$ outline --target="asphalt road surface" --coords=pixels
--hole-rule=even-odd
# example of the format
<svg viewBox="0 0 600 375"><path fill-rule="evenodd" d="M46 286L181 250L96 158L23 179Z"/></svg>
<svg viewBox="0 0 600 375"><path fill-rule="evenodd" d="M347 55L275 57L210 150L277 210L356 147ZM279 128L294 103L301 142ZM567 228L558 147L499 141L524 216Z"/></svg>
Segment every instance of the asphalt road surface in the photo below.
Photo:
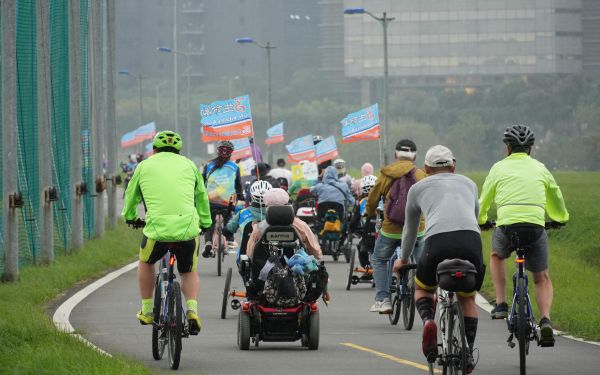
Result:
<svg viewBox="0 0 600 375"><path fill-rule="evenodd" d="M321 303L321 327L320 346L317 351L309 351L301 347L300 343L260 343L258 349L251 345L250 351L239 351L236 344L237 326L237 312L229 308L226 320L220 320L220 309L225 276L216 276L216 259L200 259L199 270L202 285L198 308L203 321L203 329L199 336L184 339L180 368L180 373L207 374L396 374L425 374L425 359L420 350L421 322L417 316L413 331L405 331L400 323L397 327L390 325L387 316L368 312L375 292L367 283L355 286L349 291L345 290L348 265L342 262L334 263L326 256L331 279L330 285L333 301L327 308ZM162 361L153 360L151 352L151 328L138 324L135 315L140 306L135 270L119 277L93 293L73 310L70 323L88 339L107 352L137 360L158 373L170 372L166 353ZM528 360L528 374L600 374L600 347L558 337L554 348L532 347ZM507 334L505 321L491 321L488 313L480 309L480 320L476 345L479 349L480 359L474 373L506 375L518 373L518 347L512 350L506 345ZM242 286L238 275L235 271L232 286ZM233 256L229 256L225 265L234 267Z"/></svg>

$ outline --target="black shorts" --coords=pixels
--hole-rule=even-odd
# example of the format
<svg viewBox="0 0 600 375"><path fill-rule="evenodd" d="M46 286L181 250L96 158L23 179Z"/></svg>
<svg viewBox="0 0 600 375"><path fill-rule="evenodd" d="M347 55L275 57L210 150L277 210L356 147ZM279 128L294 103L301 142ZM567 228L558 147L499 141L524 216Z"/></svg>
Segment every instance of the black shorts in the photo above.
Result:
<svg viewBox="0 0 600 375"><path fill-rule="evenodd" d="M139 259L142 262L153 264L160 260L169 250L175 255L177 262L177 268L179 273L196 272L197 268L199 238L197 237L186 241L174 242L166 242L156 241L143 236L140 248Z"/></svg>
<svg viewBox="0 0 600 375"><path fill-rule="evenodd" d="M415 282L423 289L434 292L437 287L437 265L446 259L452 259L457 258L470 261L478 271L477 278L476 290L480 289L485 272L485 268L483 262L481 237L478 232L468 230L458 231L440 233L429 237L425 240L423 249L417 265ZM474 294L475 291L466 294Z"/></svg>

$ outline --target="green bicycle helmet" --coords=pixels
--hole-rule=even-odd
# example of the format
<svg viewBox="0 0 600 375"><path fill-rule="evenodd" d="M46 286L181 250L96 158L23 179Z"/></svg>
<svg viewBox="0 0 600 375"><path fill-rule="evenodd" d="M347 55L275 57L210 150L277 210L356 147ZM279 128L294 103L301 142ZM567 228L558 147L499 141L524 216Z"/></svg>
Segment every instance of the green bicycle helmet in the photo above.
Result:
<svg viewBox="0 0 600 375"><path fill-rule="evenodd" d="M160 149L164 147L172 147L179 151L182 149L183 143L181 137L178 133L168 130L159 132L155 135L153 143L153 147Z"/></svg>

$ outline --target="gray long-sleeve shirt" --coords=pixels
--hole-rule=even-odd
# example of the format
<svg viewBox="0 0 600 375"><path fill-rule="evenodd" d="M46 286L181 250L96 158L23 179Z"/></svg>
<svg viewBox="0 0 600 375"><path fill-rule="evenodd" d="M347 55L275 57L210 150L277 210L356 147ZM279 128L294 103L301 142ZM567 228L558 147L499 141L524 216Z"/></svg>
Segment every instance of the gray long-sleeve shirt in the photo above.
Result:
<svg viewBox="0 0 600 375"><path fill-rule="evenodd" d="M424 239L436 234L464 230L471 230L479 233L479 227L477 221L479 208L477 187L474 182L465 176L451 173L440 173L428 177L420 181L411 187L408 194L405 215L405 220L401 245L402 251L402 259L408 260L414 247L417 235L420 215L424 213L426 226Z"/></svg>

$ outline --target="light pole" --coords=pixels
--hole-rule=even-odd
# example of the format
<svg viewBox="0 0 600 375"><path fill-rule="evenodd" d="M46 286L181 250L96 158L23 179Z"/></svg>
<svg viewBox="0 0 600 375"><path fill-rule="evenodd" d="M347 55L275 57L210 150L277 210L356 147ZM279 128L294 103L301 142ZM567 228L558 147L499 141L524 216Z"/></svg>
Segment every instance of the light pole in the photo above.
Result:
<svg viewBox="0 0 600 375"><path fill-rule="evenodd" d="M186 65L187 87L186 91L187 101L187 122L186 141L189 142L188 145L191 145L192 134L191 115L191 98L190 100L191 92L191 68L190 57L188 53L167 47L157 47L157 50L161 52L172 53L176 55L183 55L186 59ZM190 158L192 147L186 147L186 155ZM176 110L175 116L178 116L177 110L178 108L177 102L175 106Z"/></svg>
<svg viewBox="0 0 600 375"><path fill-rule="evenodd" d="M268 124L267 128L272 127L272 100L271 77L271 49L277 48L269 42L262 44L248 37L244 37L242 38L238 38L234 41L241 44L246 44L251 43L256 45L266 50L267 56L267 95L268 117ZM273 155L272 146L269 146L269 154L268 161L270 165L273 165Z"/></svg>
<svg viewBox="0 0 600 375"><path fill-rule="evenodd" d="M117 73L120 75L126 75L131 77L137 80L138 82L139 107L139 126L144 125L143 120L144 117L143 110L142 85L142 81L145 77L140 74L141 75L136 75L131 73L127 70L121 70Z"/></svg>
<svg viewBox="0 0 600 375"><path fill-rule="evenodd" d="M363 8L348 8L344 10L344 14L352 15L355 14L366 14L378 21L382 24L383 30L384 67L384 80L383 84L384 96L384 109L382 117L382 125L383 129L382 134L383 161L386 165L388 161L387 148L388 124L388 110L389 106L388 91L388 78L389 74L388 67L388 56L387 31L388 23L396 19L393 17L388 17L386 12L384 10L382 17L378 17Z"/></svg>
<svg viewBox="0 0 600 375"><path fill-rule="evenodd" d="M156 112L157 116L159 116L161 111L160 108L160 87L161 87L168 82L164 81L159 83L155 86L155 98Z"/></svg>

